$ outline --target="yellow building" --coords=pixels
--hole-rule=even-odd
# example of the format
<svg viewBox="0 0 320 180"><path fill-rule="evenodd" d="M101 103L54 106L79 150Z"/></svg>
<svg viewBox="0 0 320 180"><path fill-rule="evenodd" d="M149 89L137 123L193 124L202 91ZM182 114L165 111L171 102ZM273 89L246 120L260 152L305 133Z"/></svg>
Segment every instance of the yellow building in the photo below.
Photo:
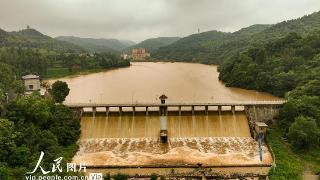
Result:
<svg viewBox="0 0 320 180"><path fill-rule="evenodd" d="M132 49L131 52L131 60L134 61L142 61L146 60L146 58L150 57L150 53L147 53L145 49L143 48L138 48L136 49Z"/></svg>

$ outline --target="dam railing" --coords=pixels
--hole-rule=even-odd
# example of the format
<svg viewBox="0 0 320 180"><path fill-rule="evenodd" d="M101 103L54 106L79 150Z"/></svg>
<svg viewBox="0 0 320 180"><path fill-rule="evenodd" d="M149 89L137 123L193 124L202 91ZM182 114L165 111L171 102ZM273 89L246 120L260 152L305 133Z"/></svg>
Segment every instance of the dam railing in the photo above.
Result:
<svg viewBox="0 0 320 180"><path fill-rule="evenodd" d="M206 113L212 111L211 107L216 107L216 111L222 111L224 107L229 107L233 114L236 110L236 107L275 107L282 106L287 101L283 100L279 100L275 101L244 101L224 102L220 102L198 103L164 103L166 104L158 103L127 103L129 104L121 103L117 104L99 103L63 103L70 108L78 111L83 112L86 107L92 110L92 112L110 112L110 109L116 108L116 111L122 114L122 112L126 112L130 111L134 113L140 111L143 107L143 111L148 115L149 111L159 111L163 107L167 108L166 112L171 111L177 111L181 114L181 112L186 110L186 108L190 108L187 111L194 113L200 109ZM100 111L102 107L104 110ZM140 110L137 110L138 107ZM98 107L100 110L98 111ZM175 110L172 108L176 108Z"/></svg>
<svg viewBox="0 0 320 180"><path fill-rule="evenodd" d="M278 100L274 101L243 101L223 102L219 102L199 103L168 103L164 104L158 103L117 103L110 104L106 103L65 103L63 104L71 108L80 108L109 107L159 107L163 106L170 107L190 106L188 107L197 106L247 106L272 106L281 105L287 102L285 101L287 100Z"/></svg>

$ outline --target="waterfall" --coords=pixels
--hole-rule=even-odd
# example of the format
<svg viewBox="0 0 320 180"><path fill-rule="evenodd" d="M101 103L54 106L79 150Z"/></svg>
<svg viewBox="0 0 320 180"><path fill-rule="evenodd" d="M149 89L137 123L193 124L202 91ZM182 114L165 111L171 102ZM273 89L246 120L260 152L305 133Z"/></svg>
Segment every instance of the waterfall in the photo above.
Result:
<svg viewBox="0 0 320 180"><path fill-rule="evenodd" d="M193 115L187 112L183 112L181 117L178 112L169 114L167 117L167 125L169 136L169 138L182 137L235 137L233 136L245 137L250 136L248 121L244 111L238 111L234 113L230 111L222 111L218 112L212 112L207 115L198 112ZM130 112L123 112L121 117L113 111L106 116L102 113L98 113L94 116L90 113L85 113L82 118L81 123L81 138L159 138L160 122L160 118L158 114L154 113L147 116L143 113L136 113L134 117Z"/></svg>
<svg viewBox="0 0 320 180"><path fill-rule="evenodd" d="M106 113L104 126L104 130L103 131L104 137L106 137L108 132L107 133L108 121L108 115L109 117L108 113Z"/></svg>
<svg viewBox="0 0 320 180"><path fill-rule="evenodd" d="M192 113L192 136L194 137L196 134L196 122L194 121L196 121L194 113Z"/></svg>
<svg viewBox="0 0 320 180"><path fill-rule="evenodd" d="M237 135L237 131L236 130L237 126L236 128L237 122L236 115L236 111L234 111L236 110L232 111L232 116L233 124L232 122L233 128L234 137L238 136Z"/></svg>
<svg viewBox="0 0 320 180"><path fill-rule="evenodd" d="M223 109L219 110L219 116L218 114L219 118L219 129L220 127L219 131L220 130L219 134L223 134L223 136L225 136L224 133L225 131L222 117L222 113L221 110Z"/></svg>
<svg viewBox="0 0 320 180"><path fill-rule="evenodd" d="M118 137L122 137L122 131L125 131L127 129L124 129L121 127L122 123L122 116L121 114L118 118L118 128L117 126Z"/></svg>
<svg viewBox="0 0 320 180"><path fill-rule="evenodd" d="M206 128L207 126L206 132L206 136L209 137L209 121L208 114L207 112L205 116L206 122Z"/></svg>

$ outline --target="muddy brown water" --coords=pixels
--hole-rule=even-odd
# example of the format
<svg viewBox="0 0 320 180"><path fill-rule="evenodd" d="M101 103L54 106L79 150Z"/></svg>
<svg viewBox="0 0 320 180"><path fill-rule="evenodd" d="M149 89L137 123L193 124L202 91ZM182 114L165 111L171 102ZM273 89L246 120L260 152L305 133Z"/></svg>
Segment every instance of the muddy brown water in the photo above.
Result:
<svg viewBox="0 0 320 180"><path fill-rule="evenodd" d="M217 66L187 63L167 63L137 62L126 68L121 68L98 73L63 78L59 79L68 83L70 89L70 93L66 100L67 103L90 103L88 102L102 103L159 103L158 97L162 94L165 94L169 97L167 101L176 103L181 102L185 103L188 102L235 102L233 101L279 100L280 99L269 94L265 93L237 88L233 88L225 87L223 83L218 80L219 73L217 71ZM49 83L53 82L58 79L51 79Z"/></svg>

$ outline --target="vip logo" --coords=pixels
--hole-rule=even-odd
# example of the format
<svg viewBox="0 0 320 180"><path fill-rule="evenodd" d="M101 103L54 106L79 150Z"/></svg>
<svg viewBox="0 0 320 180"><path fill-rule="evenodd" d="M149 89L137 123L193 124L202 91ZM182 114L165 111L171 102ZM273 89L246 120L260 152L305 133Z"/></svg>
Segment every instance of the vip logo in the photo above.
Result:
<svg viewBox="0 0 320 180"><path fill-rule="evenodd" d="M89 180L103 180L103 178L102 173L90 173L89 176Z"/></svg>

